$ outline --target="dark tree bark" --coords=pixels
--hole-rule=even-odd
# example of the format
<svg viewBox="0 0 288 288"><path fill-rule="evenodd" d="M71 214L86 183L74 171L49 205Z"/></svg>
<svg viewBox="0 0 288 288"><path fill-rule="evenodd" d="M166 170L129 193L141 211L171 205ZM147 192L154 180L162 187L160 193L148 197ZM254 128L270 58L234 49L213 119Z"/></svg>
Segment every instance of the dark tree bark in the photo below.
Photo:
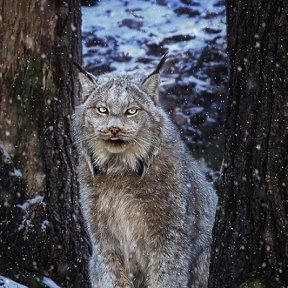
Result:
<svg viewBox="0 0 288 288"><path fill-rule="evenodd" d="M209 288L235 287L244 282L254 279L258 284L262 283L263 287L287 287L288 283L288 133L288 0L245 0L237 1L227 0L228 50L230 61L230 77L228 107L226 125L226 138L223 171L220 182L219 204L213 233L214 237Z"/></svg>
<svg viewBox="0 0 288 288"><path fill-rule="evenodd" d="M81 22L80 1L74 0L59 1L17 0L0 0L0 85L1 89L0 102L0 253L0 274L19 279L31 287L38 287L33 276L47 275L64 287L88 287L86 262L88 254L89 243L83 224L79 207L77 182L75 170L75 157L70 134L70 116L77 100L79 89L69 58L81 62Z"/></svg>

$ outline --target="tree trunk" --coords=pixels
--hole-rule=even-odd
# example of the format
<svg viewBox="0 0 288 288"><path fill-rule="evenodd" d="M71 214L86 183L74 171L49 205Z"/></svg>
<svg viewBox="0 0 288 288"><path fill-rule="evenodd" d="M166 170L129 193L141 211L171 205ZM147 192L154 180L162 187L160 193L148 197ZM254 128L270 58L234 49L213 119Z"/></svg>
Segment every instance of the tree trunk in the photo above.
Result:
<svg viewBox="0 0 288 288"><path fill-rule="evenodd" d="M236 287L243 282L260 284L264 287L287 287L288 283L288 168L288 18L288 1L268 0L247 0L237 1L227 0L228 50L230 58L230 73L229 94L226 125L226 139L223 170L220 183L219 205L213 233L214 237L209 284L210 288Z"/></svg>
<svg viewBox="0 0 288 288"><path fill-rule="evenodd" d="M13 278L19 278L30 287L38 287L36 283L31 283L32 275L47 275L64 287L88 287L86 263L89 245L79 209L78 192L75 169L75 157L70 134L70 115L77 100L79 89L69 58L77 61L81 60L81 22L80 1L74 0L59 1L19 0L0 0L0 85L1 89L0 104L0 165L0 273Z"/></svg>

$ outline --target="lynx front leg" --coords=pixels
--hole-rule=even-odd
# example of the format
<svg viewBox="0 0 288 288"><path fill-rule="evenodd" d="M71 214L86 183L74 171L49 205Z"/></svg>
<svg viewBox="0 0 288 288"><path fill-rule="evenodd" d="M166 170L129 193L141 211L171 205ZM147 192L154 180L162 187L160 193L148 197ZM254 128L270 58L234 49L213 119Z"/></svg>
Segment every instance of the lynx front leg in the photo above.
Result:
<svg viewBox="0 0 288 288"><path fill-rule="evenodd" d="M121 257L114 251L109 250L101 251L101 255L99 252L99 249L95 249L94 253L90 260L89 267L89 274L92 288L133 288L133 284L127 274L121 260Z"/></svg>
<svg viewBox="0 0 288 288"><path fill-rule="evenodd" d="M171 241L167 243L160 241L158 247L156 247L149 256L150 260L148 280L148 288L161 288L165 287L184 288L188 288L189 276L189 254L188 246L185 242L182 237L181 241Z"/></svg>
<svg viewBox="0 0 288 288"><path fill-rule="evenodd" d="M206 288L208 284L209 271L210 253L210 249L204 250L206 251L201 252L196 261L196 263L192 263L192 270L191 268L192 276L192 283L190 288Z"/></svg>

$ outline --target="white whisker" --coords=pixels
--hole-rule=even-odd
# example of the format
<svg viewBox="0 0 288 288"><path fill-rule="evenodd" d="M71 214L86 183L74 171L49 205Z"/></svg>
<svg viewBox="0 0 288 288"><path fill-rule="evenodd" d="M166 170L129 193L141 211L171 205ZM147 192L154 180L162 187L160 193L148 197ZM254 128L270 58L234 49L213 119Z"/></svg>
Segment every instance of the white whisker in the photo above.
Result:
<svg viewBox="0 0 288 288"><path fill-rule="evenodd" d="M93 132L93 134L86 135L83 137L79 137L75 142L74 140L74 144L76 144L86 141L92 140L92 139L97 137L97 134L96 136Z"/></svg>
<svg viewBox="0 0 288 288"><path fill-rule="evenodd" d="M147 141L148 140L140 137L139 137L136 139L143 143L153 147L157 149L161 148L159 147L161 146L152 143L152 140L151 142Z"/></svg>
<svg viewBox="0 0 288 288"><path fill-rule="evenodd" d="M141 148L145 150L147 150L147 147L146 147L135 139L132 140L140 146L140 148ZM145 144L147 144L146 142ZM138 140L139 140L139 139L138 138Z"/></svg>

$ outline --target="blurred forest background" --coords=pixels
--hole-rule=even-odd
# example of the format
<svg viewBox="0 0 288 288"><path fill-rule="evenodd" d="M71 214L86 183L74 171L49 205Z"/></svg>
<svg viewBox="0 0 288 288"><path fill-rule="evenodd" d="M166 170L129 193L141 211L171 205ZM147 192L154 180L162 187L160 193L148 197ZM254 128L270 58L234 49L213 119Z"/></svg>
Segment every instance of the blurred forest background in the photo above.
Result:
<svg viewBox="0 0 288 288"><path fill-rule="evenodd" d="M6 276L28 287L88 287L87 258L91 252L78 201L78 187L75 169L77 160L70 133L70 116L79 101L79 85L77 73L71 65L71 59L80 63L92 74L114 73L118 74L133 73L150 74L163 54L167 52L169 57L162 72L161 102L179 128L184 140L205 171L209 180L215 182L219 192L219 205L215 224L209 288L238 287L288 287L288 190L288 16L288 2L273 0L154 0L120 1L67 0L63 1L31 0L0 0L0 261L0 287L21 287L1 276Z"/></svg>

